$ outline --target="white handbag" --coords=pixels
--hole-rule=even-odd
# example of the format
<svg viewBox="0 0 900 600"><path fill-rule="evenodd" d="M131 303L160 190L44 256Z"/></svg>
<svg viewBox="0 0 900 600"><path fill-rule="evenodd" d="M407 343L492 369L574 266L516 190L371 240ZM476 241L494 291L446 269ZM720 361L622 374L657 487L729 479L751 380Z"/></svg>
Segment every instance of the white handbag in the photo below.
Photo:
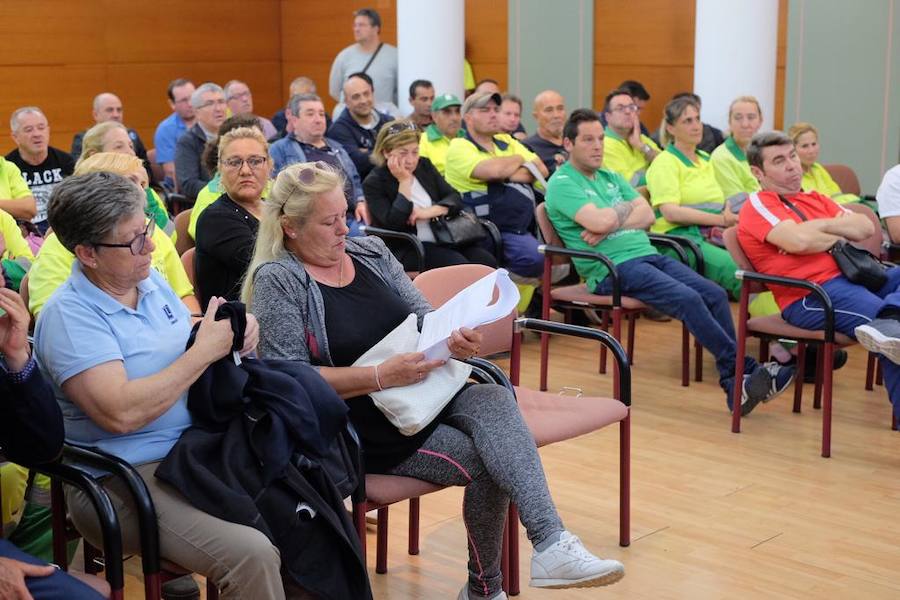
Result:
<svg viewBox="0 0 900 600"><path fill-rule="evenodd" d="M401 387L393 387L369 393L375 404L395 427L403 434L409 436L416 434L434 420L441 411L465 384L471 372L471 366L450 358L446 364L428 373L424 380L417 383ZM368 367L377 365L397 354L417 351L419 335L417 328L417 315L411 314L384 338L360 357L352 366L357 367Z"/></svg>

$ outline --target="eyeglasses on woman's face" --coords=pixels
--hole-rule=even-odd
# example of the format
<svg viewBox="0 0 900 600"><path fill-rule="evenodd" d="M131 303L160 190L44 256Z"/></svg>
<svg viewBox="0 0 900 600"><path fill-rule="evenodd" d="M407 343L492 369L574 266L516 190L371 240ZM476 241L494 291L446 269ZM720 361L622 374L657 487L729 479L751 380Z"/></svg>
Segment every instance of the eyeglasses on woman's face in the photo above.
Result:
<svg viewBox="0 0 900 600"><path fill-rule="evenodd" d="M132 240L126 243L120 243L116 244L110 243L94 243L94 247L123 248L128 248L134 256L142 254L148 238L152 237L155 231L156 223L151 217L145 229L142 233L136 235Z"/></svg>

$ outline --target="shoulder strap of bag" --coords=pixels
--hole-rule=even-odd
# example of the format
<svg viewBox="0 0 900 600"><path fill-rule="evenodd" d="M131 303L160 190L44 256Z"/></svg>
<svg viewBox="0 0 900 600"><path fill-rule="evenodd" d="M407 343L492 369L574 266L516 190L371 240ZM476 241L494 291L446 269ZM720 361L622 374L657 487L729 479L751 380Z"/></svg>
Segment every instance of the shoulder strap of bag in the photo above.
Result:
<svg viewBox="0 0 900 600"><path fill-rule="evenodd" d="M791 202L784 196L779 194L778 198L779 197L782 202L804 222L808 220L804 213Z"/></svg>
<svg viewBox="0 0 900 600"><path fill-rule="evenodd" d="M361 72L363 73L367 73L367 71L379 53L381 49L384 44L382 41L378 46Z"/></svg>

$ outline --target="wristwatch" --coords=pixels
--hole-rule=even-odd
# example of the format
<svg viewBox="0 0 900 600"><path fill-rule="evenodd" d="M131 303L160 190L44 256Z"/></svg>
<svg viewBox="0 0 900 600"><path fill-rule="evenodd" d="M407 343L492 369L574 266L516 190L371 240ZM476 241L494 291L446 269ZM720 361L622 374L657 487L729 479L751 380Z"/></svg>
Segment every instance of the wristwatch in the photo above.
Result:
<svg viewBox="0 0 900 600"><path fill-rule="evenodd" d="M645 155L649 154L652 150L649 144L644 143L641 147L640 150Z"/></svg>

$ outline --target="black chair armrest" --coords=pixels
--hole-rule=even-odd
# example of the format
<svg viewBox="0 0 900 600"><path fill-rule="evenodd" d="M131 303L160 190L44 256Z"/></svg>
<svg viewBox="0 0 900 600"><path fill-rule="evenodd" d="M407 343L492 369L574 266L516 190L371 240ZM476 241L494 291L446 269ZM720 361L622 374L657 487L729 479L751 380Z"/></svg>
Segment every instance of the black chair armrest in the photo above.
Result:
<svg viewBox="0 0 900 600"><path fill-rule="evenodd" d="M163 187L163 199L170 214L175 215L187 209L192 208L195 202L195 199L191 199L184 195L179 193L169 191Z"/></svg>
<svg viewBox="0 0 900 600"><path fill-rule="evenodd" d="M376 227L369 225L360 225L360 231L367 235L373 235L385 239L393 239L402 240L412 245L417 255L418 272L423 272L425 269L425 251L424 246L421 241L414 235L404 232L395 231Z"/></svg>
<svg viewBox="0 0 900 600"><path fill-rule="evenodd" d="M483 383L491 383L503 386L515 395L514 387L504 371L493 363L485 359L478 357L472 357L461 362L468 364L473 368L472 377Z"/></svg>
<svg viewBox="0 0 900 600"><path fill-rule="evenodd" d="M619 275L615 264L605 255L599 252L593 251L578 250L555 246L542 244L538 246L538 252L546 256L553 255L561 255L573 258L581 258L599 261L603 263L608 269L608 276L611 280L612 288L613 306L621 306L621 289Z"/></svg>
<svg viewBox="0 0 900 600"><path fill-rule="evenodd" d="M834 307L826 291L819 284L804 280L749 271L739 270L734 274L736 278L742 281L749 281L762 283L767 285L771 284L803 289L808 291L815 296L822 303L825 323L824 328L826 342L834 342Z"/></svg>
<svg viewBox="0 0 900 600"><path fill-rule="evenodd" d="M693 255L695 263L695 270L700 276L705 276L705 264L702 252L698 244L693 240L684 236L669 234L647 234L652 243L664 245L671 248L677 253L684 264L690 265L686 253L689 252ZM680 250L672 247L673 243L678 245Z"/></svg>
<svg viewBox="0 0 900 600"><path fill-rule="evenodd" d="M525 329L545 333L570 336L594 340L607 347L614 356L619 377L619 400L626 406L630 407L632 402L631 393L631 374L630 365L625 351L619 342L610 334L604 331L585 327L538 319L526 318L520 318L515 321L516 330Z"/></svg>
<svg viewBox="0 0 900 600"><path fill-rule="evenodd" d="M46 475L52 479L75 487L87 495L96 513L101 530L105 560L105 578L113 591L124 589L123 563L123 551L121 529L117 514L106 492L94 476L75 465L59 461L34 467L33 471ZM64 539L60 545L64 555L65 543ZM58 545L54 540L54 548ZM60 495L62 490L58 488ZM66 515L62 515L63 521Z"/></svg>

